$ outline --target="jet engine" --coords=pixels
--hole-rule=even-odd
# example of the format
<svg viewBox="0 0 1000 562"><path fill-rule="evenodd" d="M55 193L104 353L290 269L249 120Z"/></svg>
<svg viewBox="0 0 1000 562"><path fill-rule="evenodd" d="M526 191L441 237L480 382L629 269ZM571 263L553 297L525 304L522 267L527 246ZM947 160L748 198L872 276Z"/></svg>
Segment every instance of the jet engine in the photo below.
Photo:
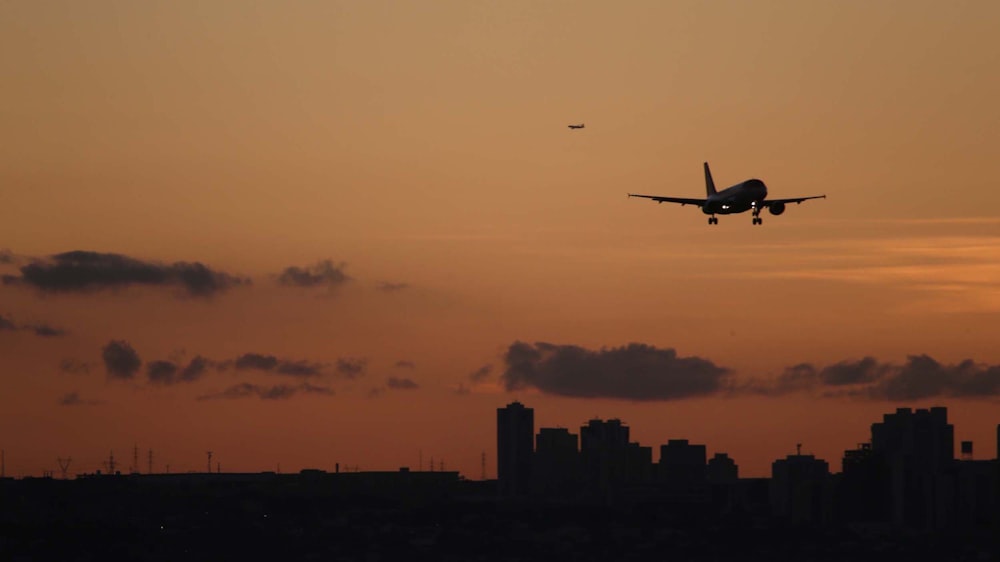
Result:
<svg viewBox="0 0 1000 562"><path fill-rule="evenodd" d="M785 203L778 202L780 203L774 203L769 206L769 212L773 215L780 215L784 212L786 207Z"/></svg>

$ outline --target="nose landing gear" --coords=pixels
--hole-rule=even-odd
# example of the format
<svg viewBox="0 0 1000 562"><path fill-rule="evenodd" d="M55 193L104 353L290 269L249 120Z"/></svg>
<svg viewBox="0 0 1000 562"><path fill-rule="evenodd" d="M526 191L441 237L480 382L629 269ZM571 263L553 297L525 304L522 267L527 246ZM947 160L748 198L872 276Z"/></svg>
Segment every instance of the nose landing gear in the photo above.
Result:
<svg viewBox="0 0 1000 562"><path fill-rule="evenodd" d="M753 215L752 224L755 225L762 225L762 218L760 218L761 206L758 202L754 201L751 206Z"/></svg>

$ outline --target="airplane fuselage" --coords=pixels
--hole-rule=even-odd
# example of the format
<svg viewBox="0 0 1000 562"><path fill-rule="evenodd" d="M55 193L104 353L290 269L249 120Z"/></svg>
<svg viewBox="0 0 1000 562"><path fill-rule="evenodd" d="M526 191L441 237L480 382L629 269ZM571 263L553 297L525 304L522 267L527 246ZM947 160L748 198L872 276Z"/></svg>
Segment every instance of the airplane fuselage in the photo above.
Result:
<svg viewBox="0 0 1000 562"><path fill-rule="evenodd" d="M755 205L759 205L767 196L767 189L764 183L758 179L750 179L709 195L702 209L703 213L710 215L719 214L725 215L744 212L752 209Z"/></svg>

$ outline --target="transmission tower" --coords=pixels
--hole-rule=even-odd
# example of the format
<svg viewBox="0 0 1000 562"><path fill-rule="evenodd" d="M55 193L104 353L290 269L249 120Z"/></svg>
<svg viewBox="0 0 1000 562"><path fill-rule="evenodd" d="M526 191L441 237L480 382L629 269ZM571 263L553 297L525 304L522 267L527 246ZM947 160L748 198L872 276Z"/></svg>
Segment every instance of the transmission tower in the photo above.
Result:
<svg viewBox="0 0 1000 562"><path fill-rule="evenodd" d="M152 474L153 472L153 450L149 448L148 455L148 474Z"/></svg>
<svg viewBox="0 0 1000 562"><path fill-rule="evenodd" d="M138 474L140 472L139 467L139 450L136 443L134 444L133 455L133 464L130 472L134 474Z"/></svg>
<svg viewBox="0 0 1000 562"><path fill-rule="evenodd" d="M61 472L61 476L64 480L68 478L67 474L69 466L73 458L69 457L65 459L60 457L56 459Z"/></svg>
<svg viewBox="0 0 1000 562"><path fill-rule="evenodd" d="M115 474L116 462L113 455L113 451L110 451L109 458L106 464L108 470L108 474L113 475Z"/></svg>
<svg viewBox="0 0 1000 562"><path fill-rule="evenodd" d="M5 478L5 450L0 450L0 478Z"/></svg>
<svg viewBox="0 0 1000 562"><path fill-rule="evenodd" d="M486 453L487 452L483 451L481 457L481 480L486 480L487 478L486 457Z"/></svg>
<svg viewBox="0 0 1000 562"><path fill-rule="evenodd" d="M208 451L206 452L207 456L207 472L210 473L212 472L211 468L211 464L213 452L212 451Z"/></svg>

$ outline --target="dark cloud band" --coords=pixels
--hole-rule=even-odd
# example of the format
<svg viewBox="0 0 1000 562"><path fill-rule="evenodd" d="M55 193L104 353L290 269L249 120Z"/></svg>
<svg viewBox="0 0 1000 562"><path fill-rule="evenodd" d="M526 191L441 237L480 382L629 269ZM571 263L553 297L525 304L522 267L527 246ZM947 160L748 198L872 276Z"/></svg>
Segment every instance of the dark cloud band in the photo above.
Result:
<svg viewBox="0 0 1000 562"><path fill-rule="evenodd" d="M546 393L567 396L595 398L617 398L640 401L677 399L710 395L722 389L730 371L705 359L694 357L679 357L673 348L660 349L649 345L634 343L621 347L590 350L571 345L558 345L541 342L533 344L517 342L510 345L504 357L505 369L500 378L508 390L535 388Z"/></svg>
<svg viewBox="0 0 1000 562"><path fill-rule="evenodd" d="M237 286L251 283L248 279L213 270L201 263L178 262L171 264L147 262L119 254L77 250L54 255L44 260L35 260L21 267L19 276L7 275L2 277L3 283L9 285L25 285L45 292L66 293L118 289L134 285L147 286L167 286L178 287L191 296L211 296Z"/></svg>

